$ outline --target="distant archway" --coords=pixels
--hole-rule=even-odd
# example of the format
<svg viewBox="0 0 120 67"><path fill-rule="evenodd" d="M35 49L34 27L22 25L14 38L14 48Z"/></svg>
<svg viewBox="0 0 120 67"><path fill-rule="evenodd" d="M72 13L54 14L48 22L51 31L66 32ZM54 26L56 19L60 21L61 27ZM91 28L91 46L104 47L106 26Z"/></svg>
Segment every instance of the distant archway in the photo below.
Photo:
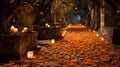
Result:
<svg viewBox="0 0 120 67"><path fill-rule="evenodd" d="M78 13L77 15L75 15L71 18L72 20L71 19L71 24L80 24L81 22L81 17Z"/></svg>

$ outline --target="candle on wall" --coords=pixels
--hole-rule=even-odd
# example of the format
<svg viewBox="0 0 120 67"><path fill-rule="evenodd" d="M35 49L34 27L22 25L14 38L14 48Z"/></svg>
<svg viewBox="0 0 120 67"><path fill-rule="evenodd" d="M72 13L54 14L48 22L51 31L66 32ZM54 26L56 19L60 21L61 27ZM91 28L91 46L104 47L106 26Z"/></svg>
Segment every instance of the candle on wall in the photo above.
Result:
<svg viewBox="0 0 120 67"><path fill-rule="evenodd" d="M27 53L27 57L28 59L32 59L34 55L34 52L32 51L28 51Z"/></svg>
<svg viewBox="0 0 120 67"><path fill-rule="evenodd" d="M25 26L21 32L23 32L23 33L28 31L28 28L26 27Z"/></svg>
<svg viewBox="0 0 120 67"><path fill-rule="evenodd" d="M11 28L11 32L14 32L15 27L12 25Z"/></svg>
<svg viewBox="0 0 120 67"><path fill-rule="evenodd" d="M45 27L51 28L49 27L51 26L47 23L45 23Z"/></svg>
<svg viewBox="0 0 120 67"><path fill-rule="evenodd" d="M23 32L23 33L28 31L28 28L26 27L25 26L21 32Z"/></svg>
<svg viewBox="0 0 120 67"><path fill-rule="evenodd" d="M54 44L55 43L55 39L51 39L51 43Z"/></svg>
<svg viewBox="0 0 120 67"><path fill-rule="evenodd" d="M14 28L14 32L12 33L17 33L18 32L18 28Z"/></svg>
<svg viewBox="0 0 120 67"><path fill-rule="evenodd" d="M24 32L27 32L29 30L27 29L29 28L25 27L23 28Z"/></svg>

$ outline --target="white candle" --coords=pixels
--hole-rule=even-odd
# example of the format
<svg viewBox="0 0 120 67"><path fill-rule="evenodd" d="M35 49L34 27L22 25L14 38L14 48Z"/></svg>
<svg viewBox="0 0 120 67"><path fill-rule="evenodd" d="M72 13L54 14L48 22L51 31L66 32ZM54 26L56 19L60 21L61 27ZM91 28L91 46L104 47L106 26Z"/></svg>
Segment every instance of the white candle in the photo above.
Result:
<svg viewBox="0 0 120 67"><path fill-rule="evenodd" d="M28 51L27 54L27 58L32 59L34 55L34 52L32 51Z"/></svg>
<svg viewBox="0 0 120 67"><path fill-rule="evenodd" d="M54 44L55 43L55 39L51 39L51 43Z"/></svg>

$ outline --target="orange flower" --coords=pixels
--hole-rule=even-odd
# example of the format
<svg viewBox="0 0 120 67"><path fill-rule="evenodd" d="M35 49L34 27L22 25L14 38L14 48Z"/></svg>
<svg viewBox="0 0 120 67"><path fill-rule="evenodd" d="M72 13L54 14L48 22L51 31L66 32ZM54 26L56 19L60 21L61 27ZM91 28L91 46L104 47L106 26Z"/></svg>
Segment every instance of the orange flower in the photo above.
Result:
<svg viewBox="0 0 120 67"><path fill-rule="evenodd" d="M114 64L117 64L118 60L114 60L110 63Z"/></svg>
<svg viewBox="0 0 120 67"><path fill-rule="evenodd" d="M110 59L111 58L107 55L103 56L102 56L99 58L103 61L109 61Z"/></svg>
<svg viewBox="0 0 120 67"><path fill-rule="evenodd" d="M59 67L59 64L55 63L54 65L53 63L53 67Z"/></svg>
<svg viewBox="0 0 120 67"><path fill-rule="evenodd" d="M77 63L78 61L78 59L77 59L70 60L74 63Z"/></svg>
<svg viewBox="0 0 120 67"><path fill-rule="evenodd" d="M44 62L45 67L46 66L50 66L49 62L45 61L47 62Z"/></svg>

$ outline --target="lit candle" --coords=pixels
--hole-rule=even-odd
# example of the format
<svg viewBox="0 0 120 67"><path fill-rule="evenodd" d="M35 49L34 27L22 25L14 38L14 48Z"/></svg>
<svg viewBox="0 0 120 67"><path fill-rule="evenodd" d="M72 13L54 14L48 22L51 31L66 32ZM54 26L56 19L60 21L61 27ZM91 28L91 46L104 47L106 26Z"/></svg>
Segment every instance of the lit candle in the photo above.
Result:
<svg viewBox="0 0 120 67"><path fill-rule="evenodd" d="M28 28L26 27L25 26L21 32L23 33L28 31Z"/></svg>
<svg viewBox="0 0 120 67"><path fill-rule="evenodd" d="M14 28L14 32L12 33L17 33L18 32L18 28Z"/></svg>
<svg viewBox="0 0 120 67"><path fill-rule="evenodd" d="M97 37L100 37L98 36L100 35L96 34Z"/></svg>
<svg viewBox="0 0 120 67"><path fill-rule="evenodd" d="M104 38L101 38L102 41L104 41Z"/></svg>
<svg viewBox="0 0 120 67"><path fill-rule="evenodd" d="M32 51L28 51L27 54L27 58L32 59L34 55L34 52Z"/></svg>
<svg viewBox="0 0 120 67"><path fill-rule="evenodd" d="M65 36L66 32L67 31L63 31L62 34L62 36Z"/></svg>
<svg viewBox="0 0 120 67"><path fill-rule="evenodd" d="M11 28L11 32L14 32L15 27L12 25Z"/></svg>
<svg viewBox="0 0 120 67"><path fill-rule="evenodd" d="M55 39L51 39L51 43L54 44L55 43Z"/></svg>
<svg viewBox="0 0 120 67"><path fill-rule="evenodd" d="M27 29L29 28L25 27L22 29L26 32L29 30Z"/></svg>
<svg viewBox="0 0 120 67"><path fill-rule="evenodd" d="M50 28L50 25L46 26L49 28Z"/></svg>
<svg viewBox="0 0 120 67"><path fill-rule="evenodd" d="M26 31L23 30L20 32L24 33Z"/></svg>
<svg viewBox="0 0 120 67"><path fill-rule="evenodd" d="M45 26L49 28L50 28L50 25L47 23L45 23Z"/></svg>

